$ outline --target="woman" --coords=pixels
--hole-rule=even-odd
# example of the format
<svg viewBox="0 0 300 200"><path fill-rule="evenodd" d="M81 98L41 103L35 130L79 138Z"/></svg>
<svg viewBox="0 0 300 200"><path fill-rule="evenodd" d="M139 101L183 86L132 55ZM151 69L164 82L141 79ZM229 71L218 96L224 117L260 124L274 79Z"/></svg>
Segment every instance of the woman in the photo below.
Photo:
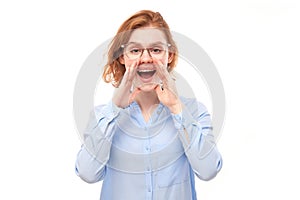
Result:
<svg viewBox="0 0 300 200"><path fill-rule="evenodd" d="M91 119L85 133L84 144L78 154L76 165L76 173L85 181L91 183L103 180L101 195L101 200L142 200L147 199L160 200L196 200L194 174L202 180L209 180L216 176L222 166L222 160L214 141L211 124L210 117L205 106L195 100L178 96L176 88L175 79L172 75L172 71L176 65L178 56L178 51L175 43L172 38L169 27L160 14L147 10L143 10L133 15L122 24L111 43L108 55L108 61L103 74L103 79L107 82L111 82L116 88L112 99L108 104L96 107L93 114L97 117Z"/></svg>

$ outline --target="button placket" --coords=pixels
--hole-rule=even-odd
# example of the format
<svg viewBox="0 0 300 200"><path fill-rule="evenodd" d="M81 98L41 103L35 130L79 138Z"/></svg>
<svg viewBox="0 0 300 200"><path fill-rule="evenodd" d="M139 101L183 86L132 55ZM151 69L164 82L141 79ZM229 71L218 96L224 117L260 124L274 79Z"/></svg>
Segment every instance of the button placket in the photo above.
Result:
<svg viewBox="0 0 300 200"><path fill-rule="evenodd" d="M152 190L153 181L151 169L151 162L150 158L151 150L151 144L150 137L148 137L145 141L144 145L145 153L145 157L146 169L145 175L147 195L147 199L152 199L152 194L153 188ZM146 130L147 130L146 126L145 129Z"/></svg>

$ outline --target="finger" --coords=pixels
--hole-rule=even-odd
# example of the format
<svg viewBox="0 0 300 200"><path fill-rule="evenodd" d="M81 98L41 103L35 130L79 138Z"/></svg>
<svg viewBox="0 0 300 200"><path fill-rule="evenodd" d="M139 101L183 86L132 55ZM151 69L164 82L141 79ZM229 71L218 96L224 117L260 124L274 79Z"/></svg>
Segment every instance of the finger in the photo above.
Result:
<svg viewBox="0 0 300 200"><path fill-rule="evenodd" d="M177 95L177 91L176 87L175 80L171 75L169 71L168 71L166 66L164 66L162 62L159 60L153 60L153 61L157 67L157 74L160 79L161 79L162 83L160 84L161 92L161 93L157 93L161 95L164 90L167 90L175 95Z"/></svg>
<svg viewBox="0 0 300 200"><path fill-rule="evenodd" d="M169 79L169 80L165 82L160 82L162 83L158 84L156 88L155 88L158 95L166 94L171 95L171 94L175 96L178 96L177 93L176 85L174 80L172 79ZM171 78L171 76L169 77Z"/></svg>
<svg viewBox="0 0 300 200"><path fill-rule="evenodd" d="M168 74L167 66L164 64L159 60L154 59L153 61L156 66L158 66L159 69L162 73L167 74Z"/></svg>
<svg viewBox="0 0 300 200"><path fill-rule="evenodd" d="M155 66L156 64L157 74L158 76L164 83L166 87L169 83L167 82L169 82L171 78L166 66L159 60L154 60Z"/></svg>
<svg viewBox="0 0 300 200"><path fill-rule="evenodd" d="M154 61L157 63L158 69L158 75L165 84L166 86L173 85L175 84L176 78L174 74L168 71L168 68L162 64L162 62L158 60L159 61Z"/></svg>
<svg viewBox="0 0 300 200"><path fill-rule="evenodd" d="M164 91L164 87L163 89L162 85L157 85L155 88L156 94L157 92L158 97L161 97Z"/></svg>
<svg viewBox="0 0 300 200"><path fill-rule="evenodd" d="M125 71L126 75L126 81L130 83L132 82L136 74L138 63L139 65L139 60L135 60L137 61L134 61L131 65L126 68L126 73Z"/></svg>
<svg viewBox="0 0 300 200"><path fill-rule="evenodd" d="M164 76L163 69L163 65L161 61L157 60L154 59L153 62L156 67L157 74L161 80L162 78L163 80L163 74Z"/></svg>
<svg viewBox="0 0 300 200"><path fill-rule="evenodd" d="M139 61L137 59L136 61L132 61L134 62L128 67L130 74L131 74L136 71L137 67Z"/></svg>

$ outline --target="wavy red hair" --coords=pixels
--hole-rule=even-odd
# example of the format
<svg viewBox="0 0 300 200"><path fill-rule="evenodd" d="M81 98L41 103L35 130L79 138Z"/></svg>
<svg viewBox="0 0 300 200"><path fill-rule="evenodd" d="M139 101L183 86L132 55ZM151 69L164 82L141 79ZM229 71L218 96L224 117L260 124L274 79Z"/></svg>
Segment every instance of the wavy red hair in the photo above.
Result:
<svg viewBox="0 0 300 200"><path fill-rule="evenodd" d="M157 28L161 29L164 33L166 37L168 43L171 44L170 50L173 54L173 58L168 67L169 71L172 71L175 66L176 66L178 58L178 50L176 45L173 39L168 25L163 18L159 12L155 12L148 10L141 10L133 15L125 21L123 23L119 28L116 34L112 40L108 52L108 59L107 63L104 67L104 71L102 77L105 82L110 83L115 87L118 87L123 76L125 72L125 65L121 64L118 58L123 54L123 50L121 47L122 44L126 44L129 41L132 31L139 28L150 27Z"/></svg>

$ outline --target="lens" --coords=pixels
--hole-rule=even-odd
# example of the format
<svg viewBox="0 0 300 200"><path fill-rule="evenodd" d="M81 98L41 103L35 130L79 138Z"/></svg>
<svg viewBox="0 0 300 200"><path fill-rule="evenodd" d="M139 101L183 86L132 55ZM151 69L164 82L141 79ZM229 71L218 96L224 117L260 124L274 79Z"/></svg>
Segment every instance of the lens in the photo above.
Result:
<svg viewBox="0 0 300 200"><path fill-rule="evenodd" d="M125 51L125 55L130 59L136 59L140 57L143 51L144 50L140 47L132 45L128 45L127 47L126 45Z"/></svg>
<svg viewBox="0 0 300 200"><path fill-rule="evenodd" d="M124 54L130 59L137 59L141 57L144 53L147 53L153 58L161 59L164 56L167 49L168 45L164 44L156 44L148 48L144 48L141 44L130 44L126 45L122 45L122 48L124 48ZM148 52L145 52L146 51Z"/></svg>

